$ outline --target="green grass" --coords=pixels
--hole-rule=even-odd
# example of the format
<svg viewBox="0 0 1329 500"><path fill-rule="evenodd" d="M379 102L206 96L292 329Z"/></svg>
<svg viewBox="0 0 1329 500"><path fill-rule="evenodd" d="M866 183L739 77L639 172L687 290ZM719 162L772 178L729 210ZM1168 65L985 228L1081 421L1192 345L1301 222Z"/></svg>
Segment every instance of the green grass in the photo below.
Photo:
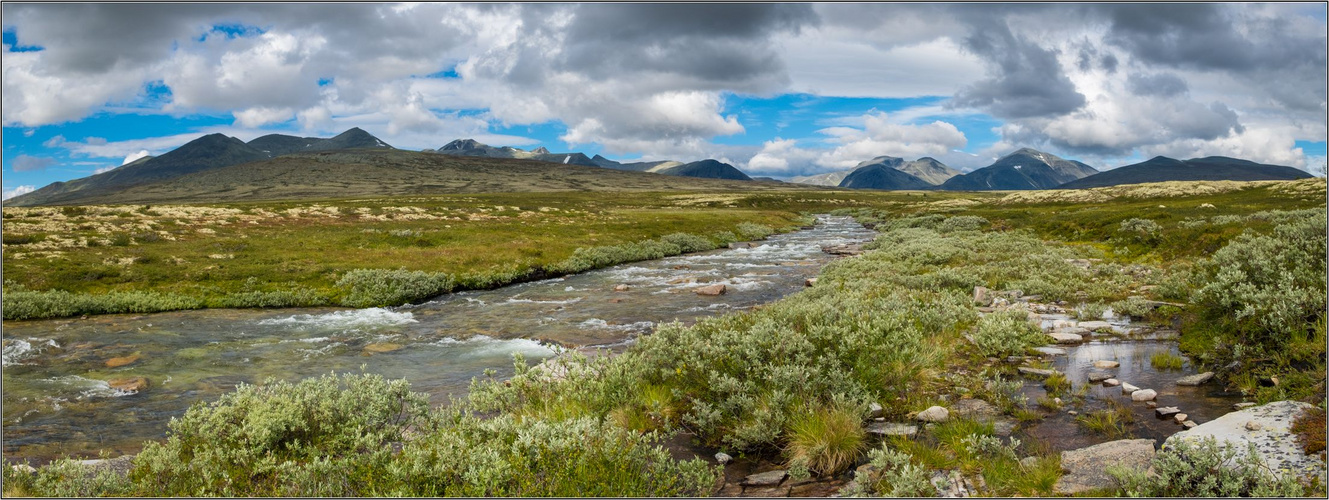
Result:
<svg viewBox="0 0 1329 500"><path fill-rule="evenodd" d="M1164 370L1181 370L1185 362L1185 359L1166 351L1161 351L1153 354L1150 358L1151 366L1157 369Z"/></svg>
<svg viewBox="0 0 1329 500"><path fill-rule="evenodd" d="M1091 431L1110 438L1121 438L1128 435L1128 426L1134 423L1134 416L1130 408L1119 403L1114 400L1109 400L1112 408L1087 412L1076 417L1076 422Z"/></svg>
<svg viewBox="0 0 1329 500"><path fill-rule="evenodd" d="M832 476L850 467L861 454L866 435L862 423L861 413L855 409L831 406L812 410L792 416L785 453L791 464L800 465L823 476Z"/></svg>

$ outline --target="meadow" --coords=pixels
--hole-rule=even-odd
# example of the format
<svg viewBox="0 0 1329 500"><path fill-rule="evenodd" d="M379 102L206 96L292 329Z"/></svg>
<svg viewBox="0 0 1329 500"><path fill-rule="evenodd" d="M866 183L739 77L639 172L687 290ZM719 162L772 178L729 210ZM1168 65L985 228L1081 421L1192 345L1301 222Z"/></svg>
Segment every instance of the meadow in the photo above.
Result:
<svg viewBox="0 0 1329 500"><path fill-rule="evenodd" d="M65 253L114 251L118 259L155 246L228 253L236 257L203 261L195 253L178 266L229 284L213 293L162 276L136 290L223 297L243 286L243 274L198 267L242 261L255 272L264 272L264 285L304 277L294 283L343 302L351 294L346 271L365 267L367 255L426 284L443 272L448 278L524 263L565 270L615 259L592 257L592 246L661 241L680 251L716 244L760 227L782 229L801 224L800 213L827 212L853 216L881 233L866 252L825 266L815 286L760 308L713 317L692 325L664 324L617 357L569 353L541 366L517 358L512 379L476 379L469 394L444 408L428 408L404 381L387 381L367 374L245 386L215 403L197 405L173 425L167 441L149 445L135 458L129 476L91 472L67 461L27 474L5 467L5 494L68 495L709 495L721 487L719 468L702 460L674 460L658 443L679 432L689 432L706 448L781 462L795 478L834 478L861 465L845 495L935 496L928 480L935 470L982 477L984 495L1047 496L1060 473L1058 455L1037 442L998 439L992 425L960 417L930 429L924 437L870 442L863 427L875 404L889 420L901 420L933 405L980 397L1019 421L1039 418L1040 409L1020 395L1016 368L998 360L1044 343L1023 311L980 315L972 299L974 286L1041 296L1044 302L1063 301L1087 316L1108 307L1162 325L1180 325L1182 352L1258 402L1298 399L1323 407L1325 401L1325 185L1322 178L1288 183L1199 183L1036 193L863 193L842 191L700 194L647 201L640 195L473 195L429 207L424 214L463 216L459 200L475 200L466 213L469 243L512 245L501 238L489 240L488 223L524 237L567 220L566 232L550 235L539 256L486 256L491 247L443 246L466 256L443 265L437 247L387 244L392 233L363 233L365 229L425 231L454 221L352 221L347 213L386 214L384 206L411 206L402 200L384 201L376 213L366 202L328 202L340 214L325 219L280 216L267 223L249 224L256 211L312 210L311 205L234 208L236 221L207 227L227 236L199 236L196 228L174 241L76 248ZM1257 467L1243 465L1216 477L1220 484L1188 486L1231 450L1165 450L1154 462L1159 476L1121 472L1126 489L1101 494L1322 495L1324 485L1276 479ZM6 245L6 318L14 285L37 290L74 285L40 282L36 251L21 260ZM288 275L269 269L282 242L329 242L312 250L295 250L317 265ZM1107 413L1087 415L1084 424L1112 434L1123 424ZM15 247L67 239L75 232L55 227ZM229 251L208 246L223 238L253 245ZM76 293L95 293L110 288L98 277ZM1185 306L1144 307L1144 298ZM469 216L509 217L501 223ZM1054 391L1075 398L1068 384Z"/></svg>

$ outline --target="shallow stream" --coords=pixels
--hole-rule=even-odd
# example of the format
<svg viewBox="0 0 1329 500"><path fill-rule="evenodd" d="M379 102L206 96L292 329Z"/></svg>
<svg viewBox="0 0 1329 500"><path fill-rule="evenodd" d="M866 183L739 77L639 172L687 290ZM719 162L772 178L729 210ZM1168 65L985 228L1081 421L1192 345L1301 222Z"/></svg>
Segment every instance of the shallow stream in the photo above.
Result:
<svg viewBox="0 0 1329 500"><path fill-rule="evenodd" d="M511 376L513 354L520 353L533 363L555 354L539 340L575 346L621 346L663 321L689 321L774 301L799 289L835 256L822 253L820 246L868 241L876 234L846 217L822 216L814 228L771 237L751 248L725 249L622 265L570 276L488 290L450 294L423 304L387 309L209 310L4 323L3 456L42 462L61 456L95 457L100 449L115 455L138 452L144 440L163 438L169 421L195 403L214 400L240 383L258 383L269 377L292 380L329 373L365 371L410 380L415 391L428 393L435 405L464 394L472 378L494 368L500 376ZM148 378L149 387L136 393L112 389L107 381L137 377ZM717 297L693 294L696 287L723 282L728 292Z"/></svg>

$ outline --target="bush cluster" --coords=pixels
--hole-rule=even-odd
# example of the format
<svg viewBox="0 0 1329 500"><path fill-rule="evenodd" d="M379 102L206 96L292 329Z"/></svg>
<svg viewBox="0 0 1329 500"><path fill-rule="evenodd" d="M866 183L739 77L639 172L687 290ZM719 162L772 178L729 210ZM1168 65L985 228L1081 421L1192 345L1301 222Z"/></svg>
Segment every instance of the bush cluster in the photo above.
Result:
<svg viewBox="0 0 1329 500"><path fill-rule="evenodd" d="M1047 339L1040 328L1029 320L1027 312L1023 309L1013 308L998 311L983 316L978 322L972 337L979 354L986 357L1002 357L1023 354L1030 348L1046 344Z"/></svg>
<svg viewBox="0 0 1329 500"><path fill-rule="evenodd" d="M1108 466L1107 472L1118 479L1126 496L1137 497L1297 497L1305 495L1303 487L1289 475L1275 476L1263 462L1252 444L1243 454L1233 445L1217 442L1211 436L1202 441L1183 440L1174 446L1164 447L1152 461L1152 473L1115 466Z"/></svg>
<svg viewBox="0 0 1329 500"><path fill-rule="evenodd" d="M394 306L419 301L451 291L455 282L448 276L439 272L409 271L403 268L398 270L376 269L358 269L347 272L336 283L337 287L348 289L342 300L343 305L360 308Z"/></svg>
<svg viewBox="0 0 1329 500"><path fill-rule="evenodd" d="M99 294L74 293L61 290L33 291L15 287L4 290L3 319L8 320L20 320L75 316L87 314L146 313L202 308L205 304L202 299L170 293L131 291L115 291Z"/></svg>

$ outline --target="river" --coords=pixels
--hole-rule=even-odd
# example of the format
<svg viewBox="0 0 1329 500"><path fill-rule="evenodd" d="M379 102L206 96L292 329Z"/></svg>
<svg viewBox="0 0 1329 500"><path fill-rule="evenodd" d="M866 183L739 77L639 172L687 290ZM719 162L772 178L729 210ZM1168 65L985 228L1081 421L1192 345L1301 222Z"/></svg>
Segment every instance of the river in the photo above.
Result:
<svg viewBox="0 0 1329 500"><path fill-rule="evenodd" d="M192 403L214 400L240 383L258 383L270 377L292 380L334 372L365 372L410 380L413 390L428 393L435 405L465 393L472 378L494 368L500 376L511 376L513 354L520 353L533 363L554 355L548 344L619 347L664 321L689 321L770 302L804 288L804 281L836 257L821 252L820 246L869 241L875 234L847 217L821 216L814 228L773 236L751 248L724 249L621 265L574 275L488 290L453 293L416 306L363 309L325 308L258 310L204 310L4 323L3 400L4 457L41 463L60 456L96 457L100 449L115 455L138 452L145 440L163 438L170 418L182 415ZM149 387L137 392L116 390L107 381L145 377ZM729 292L718 297L693 294L696 287L723 282Z"/></svg>

